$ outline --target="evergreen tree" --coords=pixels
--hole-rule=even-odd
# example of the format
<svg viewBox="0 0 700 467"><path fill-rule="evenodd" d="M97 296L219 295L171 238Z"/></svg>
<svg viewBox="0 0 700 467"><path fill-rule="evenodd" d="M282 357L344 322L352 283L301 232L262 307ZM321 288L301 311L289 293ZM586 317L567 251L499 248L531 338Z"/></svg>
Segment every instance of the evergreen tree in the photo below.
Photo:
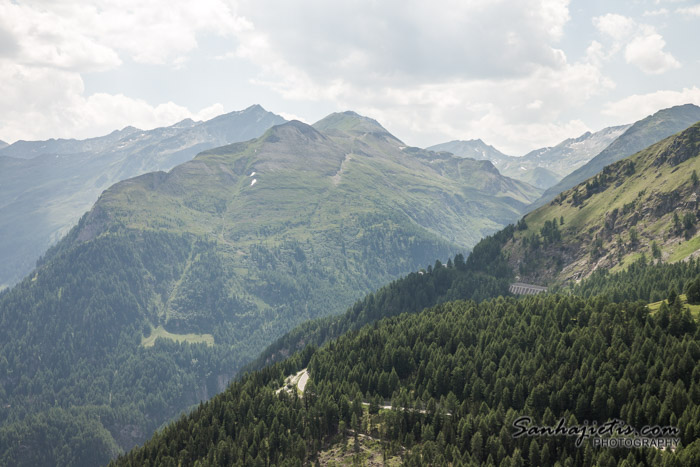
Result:
<svg viewBox="0 0 700 467"><path fill-rule="evenodd" d="M686 290L686 297L688 302L692 304L696 304L700 303L700 277L699 277L692 281L689 281Z"/></svg>

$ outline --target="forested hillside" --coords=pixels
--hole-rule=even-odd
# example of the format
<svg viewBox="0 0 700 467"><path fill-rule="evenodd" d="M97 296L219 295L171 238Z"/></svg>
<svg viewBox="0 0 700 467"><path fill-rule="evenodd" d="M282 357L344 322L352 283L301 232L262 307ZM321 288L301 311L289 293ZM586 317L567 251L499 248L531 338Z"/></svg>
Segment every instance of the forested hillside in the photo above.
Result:
<svg viewBox="0 0 700 467"><path fill-rule="evenodd" d="M341 312L359 298L398 277L468 249L483 235L510 223L539 192L528 185L501 176L491 164L406 147L376 122L352 113L335 114L312 127L296 121L270 129L262 138L206 152L167 173L155 172L122 182L106 190L93 208L61 242L48 251L32 275L0 297L0 385L3 452L29 451L37 454L25 465L57 463L59 458L79 463L98 458L105 462L116 452L146 440L158 426L224 389L237 370L285 332L306 320ZM78 444L70 440L87 431L96 434ZM501 287L485 285L480 294L500 293Z"/></svg>
<svg viewBox="0 0 700 467"><path fill-rule="evenodd" d="M537 336L532 319L521 324L516 311L530 306L533 314L562 302L569 318L559 331L573 339L574 327L591 339L603 320L591 328L583 317L592 310L628 316L622 310L633 310L644 336L652 324L676 340L695 333L696 323L677 298L698 275L697 262L668 267L659 279L649 256L631 255L621 266L635 262L633 276L615 275L573 287L576 296L592 297L603 292L607 298L556 298L475 304L503 294L516 274L524 276L530 263L514 263L518 245L539 261L555 261L572 234L584 246L591 231L580 227L611 202L623 202L640 183L683 198L695 188L690 165L696 163L696 126L610 168L583 187L588 195L566 193L556 205L571 209L554 220L538 220L545 208L477 244L468 259L458 254L444 264L434 258L449 258L495 224L512 219L534 193L532 187L500 176L490 163L405 147L375 121L348 113L331 115L313 127L296 122L273 128L258 140L213 150L167 173L152 173L111 187L66 239L50 250L33 275L0 297L2 345L0 365L3 400L0 448L8 462L29 465L107 462L111 456L144 440L164 422L225 388L238 369L285 331L308 319L333 314L392 278L430 264L356 303L344 315L308 322L276 342L248 368L278 361L310 344L332 346L370 330L357 330L377 320L441 304L458 318L473 308L497 321L483 321L464 345L484 343L494 338L482 333L506 322ZM363 369L378 379L360 387L338 382L347 400L373 402L373 411L402 386L410 405L419 404L414 416L423 415L432 398L439 408L447 395L414 379L422 361L408 352L401 360L417 362L415 368L398 370L394 365ZM430 459L471 459L473 446L432 450L442 425L427 434L396 431L396 437L367 428L362 442L350 416L351 433L358 435L357 445L383 438L385 454L413 463ZM307 432L310 420L294 442L294 452L308 460L330 455L339 424ZM284 385L282 377L301 369L297 361L310 359L311 387L322 384L313 346L301 356L253 375L271 374L276 389ZM647 303L669 297L651 321L639 319ZM637 217L639 222L671 215L652 206ZM453 391L457 405L475 404L472 393ZM559 407L567 418L588 413L571 404ZM575 379L574 373L536 377L536 381ZM455 332L467 325L457 320L444 328ZM531 379L532 365L513 373ZM620 378L623 373L595 374L595 378ZM496 401L483 398L489 411L499 409ZM646 404L650 395L640 388L639 404ZM379 411L378 426L392 426ZM644 300L636 304L612 304L625 300ZM655 353L671 358L663 346ZM574 453L557 451L557 458ZM622 410L616 402L608 411ZM284 459L295 453L280 451Z"/></svg>
<svg viewBox="0 0 700 467"><path fill-rule="evenodd" d="M308 321L291 330L268 347L255 361L245 367L249 370L260 368L286 357L308 345L318 346L351 330L356 330L369 323L403 313L414 313L443 302L460 299L469 299L477 302L507 294L513 275L501 250L504 244L513 237L513 225L480 241L466 260L460 253L443 265L439 260L433 265L399 279L358 301L343 314Z"/></svg>
<svg viewBox="0 0 700 467"><path fill-rule="evenodd" d="M300 1L202 0L0 0L0 467L361 467L647 467L700 467L700 52L700 0L582 1L562 0Z"/></svg>
<svg viewBox="0 0 700 467"><path fill-rule="evenodd" d="M516 299L499 298L478 304L472 301L449 302L417 314L403 314L347 334L317 350L309 348L287 360L248 375L220 395L155 436L144 446L119 459L114 465L172 464L295 465L347 451L348 458L360 461L372 449L385 458L399 458L408 465L459 463L474 465L619 465L623 462L648 465L695 465L700 459L700 444L697 440L700 416L700 353L698 323L675 302L662 313L651 315L644 301L631 302L623 293L618 304L603 297L586 298L552 294ZM579 448L574 437L514 437L514 420L528 415L536 425L555 426L561 417L569 427L591 420L620 419L638 429L645 425L675 426L682 446L673 452L656 449L598 449L587 438ZM698 263L693 261L684 268L638 264L635 274L670 278L671 282L653 281L652 290L691 284L698 276ZM295 392L278 391L284 384L284 377L307 366L311 378L301 397ZM625 273L606 277L606 284L625 284ZM587 288L592 295L601 282L591 282Z"/></svg>

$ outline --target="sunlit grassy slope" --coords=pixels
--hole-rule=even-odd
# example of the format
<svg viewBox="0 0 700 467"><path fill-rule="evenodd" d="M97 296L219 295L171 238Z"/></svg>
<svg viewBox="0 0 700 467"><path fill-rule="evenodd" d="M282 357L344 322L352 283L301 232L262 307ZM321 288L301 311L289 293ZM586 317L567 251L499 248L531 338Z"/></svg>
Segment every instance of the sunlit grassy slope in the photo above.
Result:
<svg viewBox="0 0 700 467"><path fill-rule="evenodd" d="M683 306L689 308L690 312L696 320L700 317L700 305L689 305L687 302L687 298L685 294L681 294L679 297ZM655 314L660 308L662 303L666 302L668 304L668 300L664 300L655 302L648 305L651 314Z"/></svg>
<svg viewBox="0 0 700 467"><path fill-rule="evenodd" d="M161 338L171 340L177 342L186 342L194 344L204 343L210 346L214 345L214 337L210 334L196 334L192 333L184 334L178 334L170 333L160 326L151 331L151 334L147 337L142 337L141 345L145 347L152 347L155 343L156 339Z"/></svg>
<svg viewBox="0 0 700 467"><path fill-rule="evenodd" d="M525 216L526 229L517 230L515 239L508 247L512 265L525 279L542 282L580 279L598 268L618 269L643 255L656 261L680 261L692 255L700 248L700 239L697 235L698 194L700 185L693 174L700 171L700 123L658 143L628 158L608 166L598 175L557 196L552 202ZM548 241L544 228L546 222L551 226L555 219L561 240Z"/></svg>
<svg viewBox="0 0 700 467"><path fill-rule="evenodd" d="M533 207L539 207L551 201L561 192L572 188L597 174L605 167L629 156L661 140L687 128L700 120L700 107L692 104L686 104L661 110L656 113L636 122L594 158L565 177L557 184L547 189L540 199L533 203Z"/></svg>

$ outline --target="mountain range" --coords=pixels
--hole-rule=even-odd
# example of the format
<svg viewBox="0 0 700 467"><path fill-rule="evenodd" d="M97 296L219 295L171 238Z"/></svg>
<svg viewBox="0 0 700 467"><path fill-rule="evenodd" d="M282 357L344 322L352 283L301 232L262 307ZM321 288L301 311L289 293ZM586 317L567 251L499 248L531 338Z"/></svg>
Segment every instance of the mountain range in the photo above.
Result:
<svg viewBox="0 0 700 467"><path fill-rule="evenodd" d="M547 189L540 199L533 204L533 208L541 206L552 200L558 194L575 186L598 173L606 166L631 155L662 139L672 135L687 128L700 120L700 108L692 103L661 110L656 113L636 122L613 141L601 152L584 165L572 172L555 185Z"/></svg>
<svg viewBox="0 0 700 467"><path fill-rule="evenodd" d="M518 221L475 245L467 261L460 255L394 282L352 306L344 315L309 322L289 333L267 350L253 368L224 392L158 432L146 444L115 460L112 465L174 464L296 464L405 463L409 465L697 465L700 461L697 416L700 405L699 363L700 263L697 258L700 242L697 234L700 155L700 122L609 166ZM577 440L560 436L521 436L528 427L588 426L592 419L596 425L611 419L631 428L654 424L672 429L663 438L654 436L646 442L673 443L673 449L596 449L601 432ZM504 285L517 279L551 285L556 292L518 298L505 296Z"/></svg>
<svg viewBox="0 0 700 467"><path fill-rule="evenodd" d="M511 161L510 165L504 168L503 173L511 177L515 169L522 171L524 169L533 171L539 168L545 168L555 174L558 179L564 178L572 172L588 162L607 147L621 135L630 125L610 127L593 133L587 132L576 138L568 138L555 146L532 151L522 157L517 161Z"/></svg>
<svg viewBox="0 0 700 467"><path fill-rule="evenodd" d="M555 146L534 150L521 157L508 156L480 140L454 141L433 146L427 149L447 151L461 157L490 160L503 175L523 181L542 189L550 188L574 170L585 164L604 149L627 129L629 125L610 127L594 133L587 132L577 138L571 138L561 142Z"/></svg>
<svg viewBox="0 0 700 467"><path fill-rule="evenodd" d="M0 410L0 442L18 439L29 451L65 445L71 437L82 436L83 443L64 453L104 461L146 439L155 429L189 407L224 389L237 370L287 330L308 319L338 313L363 295L436 259L467 252L480 238L515 221L542 192L525 183L502 176L491 163L406 146L374 120L349 112L330 115L312 126L296 121L274 126L258 138L209 150L167 172L153 172L122 181L105 190L92 208L65 237L47 251L32 274L0 296L0 388L5 405Z"/></svg>
<svg viewBox="0 0 700 467"><path fill-rule="evenodd" d="M202 150L258 137L273 125L284 123L284 119L256 105L241 111L222 115L205 122L195 122L188 119L171 126L144 131L130 126L105 136L83 140L67 139L53 139L45 141L19 141L0 149L0 237L4 240L0 246L0 289L14 284L31 271L40 255L63 236L94 203L102 191L118 181L151 171L168 170L176 165L191 159Z"/></svg>
<svg viewBox="0 0 700 467"><path fill-rule="evenodd" d="M374 457L414 463L544 463L555 458L563 464L582 455L601 465L622 461L608 450L589 451L542 441L514 441L502 431L516 413L531 413L550 424L561 414L570 421L611 417L681 426L683 443L692 443L698 379L689 377L698 360L696 316L684 309L678 291L690 302L695 280L700 300L700 262L696 261L700 124L696 124L600 171L521 219L543 190L502 175L492 162L407 146L376 121L352 112L334 113L311 126L294 120L268 128L257 138L209 149L169 170L148 173L110 185L70 232L46 252L30 275L0 296L0 465L103 465L183 413L191 412L118 462L128 465L159 464L304 462L348 460L347 445ZM559 148L592 147L621 132L600 154L692 119L694 107L683 106L658 113L629 127L571 140ZM522 299L504 298L515 280L567 289L567 294ZM634 380L641 354L674 363L670 371ZM675 453L647 452L634 462L659 463L663 455L683 464L693 447ZM209 403L195 405L217 394L248 362L251 372ZM59 141L65 151L99 147L100 142ZM614 346L620 365L598 365ZM40 149L23 143L28 160L41 160ZM134 134L130 128L111 134L113 144ZM591 381L618 381L617 385L593 385ZM171 131L198 124L185 121ZM644 304L659 300L653 313ZM689 379L679 387L677 374Z"/></svg>

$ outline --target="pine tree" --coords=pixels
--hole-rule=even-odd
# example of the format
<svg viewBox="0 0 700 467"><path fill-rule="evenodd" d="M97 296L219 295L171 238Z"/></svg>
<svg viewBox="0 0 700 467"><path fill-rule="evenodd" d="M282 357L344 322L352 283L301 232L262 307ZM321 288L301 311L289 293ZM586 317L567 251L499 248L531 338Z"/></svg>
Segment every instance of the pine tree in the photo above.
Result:
<svg viewBox="0 0 700 467"><path fill-rule="evenodd" d="M686 296L688 303L695 304L700 303L700 276L694 280L689 282L686 288Z"/></svg>

